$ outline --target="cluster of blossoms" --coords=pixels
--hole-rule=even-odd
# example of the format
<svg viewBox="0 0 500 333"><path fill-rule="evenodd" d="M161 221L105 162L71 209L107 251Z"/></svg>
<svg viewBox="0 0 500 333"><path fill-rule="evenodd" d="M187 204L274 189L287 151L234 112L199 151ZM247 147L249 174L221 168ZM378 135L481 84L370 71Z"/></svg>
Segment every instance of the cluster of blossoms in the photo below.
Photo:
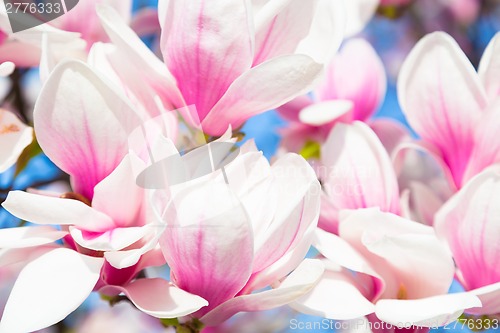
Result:
<svg viewBox="0 0 500 333"><path fill-rule="evenodd" d="M0 333L19 333L43 330L65 319L94 292L113 305L125 299L138 310L128 320L141 322L142 330L190 332L243 332L243 322L235 329L228 320L240 312L261 312L286 305L298 312L343 322L364 319L375 332L391 332L400 326L409 332L422 332L454 322L458 317L497 321L500 315L500 149L500 32L491 39L476 70L453 37L444 32L429 32L412 48L398 72L397 89L399 103L415 135L397 121L372 117L386 94L387 80L384 64L371 44L359 34L377 9L410 6L410 1L325 0L158 0L158 7L131 14L131 0L82 0L74 9L50 22L19 33L12 33L4 8L0 8L0 76L6 78L18 74L19 68L38 67L42 86L31 113L21 121L18 102L6 100L0 106L0 172L21 171L36 150L42 153L70 178L68 183L6 191L1 207L22 221L22 225L0 229ZM279 150L269 163L251 139L241 144L241 128L249 118L274 108L286 121ZM139 36L160 35L150 49ZM464 287L462 292L448 293L455 279ZM87 323L85 332L97 330ZM249 331L260 331L256 323Z"/></svg>

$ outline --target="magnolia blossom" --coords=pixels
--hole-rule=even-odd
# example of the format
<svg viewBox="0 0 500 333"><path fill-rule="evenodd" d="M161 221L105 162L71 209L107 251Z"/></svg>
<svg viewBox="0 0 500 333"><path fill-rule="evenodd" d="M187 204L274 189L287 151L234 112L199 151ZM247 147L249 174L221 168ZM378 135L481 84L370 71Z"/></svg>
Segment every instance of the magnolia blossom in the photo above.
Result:
<svg viewBox="0 0 500 333"><path fill-rule="evenodd" d="M10 192L3 206L15 216L38 225L0 230L0 244L4 264L19 262L24 264L7 302L0 324L0 332L26 332L49 326L61 320L78 307L92 291L108 287L108 295L117 295L108 286L118 286L140 310L157 317L178 317L192 312L207 304L202 298L187 293L160 279L133 279L144 267L165 264L159 249L155 249L157 228L149 222L155 221L148 212L148 206L144 200L144 189L136 184L137 171L145 163L137 156L128 152L127 141L129 135L142 121L125 98L85 64L75 61L67 61L56 67L42 90L34 111L35 130L38 142L48 157L71 177L73 192L63 194ZM63 245L53 244L58 239L63 239ZM47 299L54 306L46 307Z"/></svg>
<svg viewBox="0 0 500 333"><path fill-rule="evenodd" d="M270 166L266 159L251 144L247 144L236 158L223 168L189 181L166 188L167 197L173 198L171 204L161 205L166 201L158 200L156 206L166 224L166 228L160 240L162 251L171 270L171 281L179 288L208 300L208 305L190 316L198 317L206 326L216 326L239 311L254 311L270 309L289 303L311 290L323 272L323 265L317 260L303 260L310 246L319 215L319 185L312 169L302 157L292 154L284 156ZM270 285L276 289L251 293Z"/></svg>
<svg viewBox="0 0 500 333"><path fill-rule="evenodd" d="M198 114L191 115L207 134L222 135L231 126L236 129L252 116L279 106L308 91L323 69L322 62L329 58L340 42L342 27L341 12L335 2L320 0L305 3L301 1L252 1L253 6L242 0L225 1L209 7L202 1L163 1L159 1L159 19L161 27L161 46L164 64L151 53L111 8L103 6L98 10L103 24L117 50L120 61L113 65L118 76L141 77L149 89L156 92L166 107L179 108L188 105L195 105Z"/></svg>
<svg viewBox="0 0 500 333"><path fill-rule="evenodd" d="M410 326L436 327L444 325L457 319L464 309L480 307L481 303L477 297L468 293L446 294L452 282L454 274L454 264L449 252L437 238L432 227L426 226L389 213L384 213L375 208L343 211L340 217L339 236L317 229L314 245L323 256L326 270L320 281L309 294L292 304L297 309L306 313L339 320L349 320L372 314L384 322L401 327Z"/></svg>
<svg viewBox="0 0 500 333"><path fill-rule="evenodd" d="M500 313L500 269L497 263L500 253L500 247L497 239L500 229L500 220L498 212L498 202L500 195L500 169L496 166L482 172L471 180L438 211L435 218L435 228L438 235L445 240L453 254L457 267L457 278L470 293L478 296L483 304L483 308L470 309L465 312L477 315L496 315Z"/></svg>
<svg viewBox="0 0 500 333"><path fill-rule="evenodd" d="M398 82L398 94L401 106L411 126L422 137L422 149L432 154L441 164L451 184L456 188L462 187L468 180L486 167L498 161L496 145L497 140L493 140L499 122L494 119L500 105L499 97L500 93L498 75L498 57L494 57L500 48L500 33L493 38L483 56L477 73L457 44L450 36L442 32L437 32L428 35L417 43L402 67Z"/></svg>
<svg viewBox="0 0 500 333"><path fill-rule="evenodd" d="M386 89L386 76L382 62L371 45L365 40L359 38L348 40L331 62L322 81L312 94L297 98L278 109L281 115L291 122L290 127L283 130L285 147L293 151L300 151L307 141L324 142L330 131L337 122L351 122L355 120L367 121L374 113L383 99Z"/></svg>
<svg viewBox="0 0 500 333"><path fill-rule="evenodd" d="M435 212L453 192L465 185L467 181L486 167L499 161L497 137L499 123L496 115L500 110L499 68L498 57L493 56L500 51L500 33L492 39L483 56L477 73L457 44L450 36L442 32L437 32L425 36L412 50L401 69L398 82L398 95L401 106L411 126L421 138L420 142L401 145L397 159L397 173L405 172L404 159L408 149L423 151L433 158L440 171L442 179L446 180L447 184L429 187L429 183L436 183L428 177L414 179L413 183L419 188L411 190L411 196L423 207L428 207L426 215L431 217ZM420 168L422 174L437 173Z"/></svg>
<svg viewBox="0 0 500 333"><path fill-rule="evenodd" d="M338 233L339 211L346 209L357 209L379 207L382 211L391 212L396 214L400 213L398 183L391 161L384 147L373 131L364 123L356 121L352 124L337 124L331 132L321 150L321 161L316 168L318 176L322 183L322 203L319 227L331 233Z"/></svg>

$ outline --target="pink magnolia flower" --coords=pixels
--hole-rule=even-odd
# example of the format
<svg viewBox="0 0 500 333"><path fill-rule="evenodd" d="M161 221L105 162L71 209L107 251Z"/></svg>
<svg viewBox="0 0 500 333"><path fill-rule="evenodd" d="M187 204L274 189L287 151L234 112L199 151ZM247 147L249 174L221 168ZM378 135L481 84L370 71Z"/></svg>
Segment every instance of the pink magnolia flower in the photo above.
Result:
<svg viewBox="0 0 500 333"><path fill-rule="evenodd" d="M445 240L453 254L457 267L457 277L466 290L480 298L483 304L483 308L470 309L465 312L477 315L496 315L500 313L500 269L497 263L500 253L500 248L497 236L500 230L500 221L498 213L498 203L500 192L500 170L495 166L484 171L469 181L463 188L444 204L442 208L436 213L435 222L435 228L438 235Z"/></svg>
<svg viewBox="0 0 500 333"><path fill-rule="evenodd" d="M372 314L382 321L394 325L403 327L410 326L435 327L444 325L457 319L464 309L478 307L482 305L477 297L469 293L446 294L452 282L454 273L454 263L448 250L437 238L432 227L424 225L372 208L342 212L340 219L339 236L317 229L314 245L323 256L326 269L320 281L310 293L292 304L294 308L305 313L338 320L349 320Z"/></svg>
<svg viewBox="0 0 500 333"><path fill-rule="evenodd" d="M25 266L19 274L8 300L0 324L0 332L26 332L49 326L61 320L78 307L92 291L107 288L107 294L123 292L142 311L157 317L176 317L188 314L207 304L202 298L187 293L171 285L164 279L134 279L144 267L165 264L160 250L155 248L159 228L155 227L144 200L144 189L136 184L137 171L144 163L135 155L128 152L128 135L143 122L125 98L85 64L77 61L67 61L55 68L41 92L34 111L35 130L39 144L50 159L71 177L73 192L62 194L36 194L17 191L10 192L2 206L14 215L39 226L14 228L0 230L0 248L8 249L6 262L24 262ZM58 239L63 239L63 245L52 245ZM45 306L49 299L52 307Z"/></svg>
<svg viewBox="0 0 500 333"><path fill-rule="evenodd" d="M162 27L161 46L164 64L157 60L123 23L117 14L108 7L100 7L99 13L105 29L121 54L122 68L116 72L120 76L135 70L158 95L166 106L177 108L194 104L199 113L195 116L207 134L222 135L230 124L232 128L238 128L251 116L275 108L308 91L324 68L320 63L331 55L341 40L341 14L334 2L321 0L308 3L294 0L282 5L279 1L253 1L251 7L247 1L239 0L224 1L208 7L203 1L159 1L159 20Z"/></svg>
<svg viewBox="0 0 500 333"><path fill-rule="evenodd" d="M334 234L338 234L339 218L339 211L346 209L356 209L378 207L383 211L400 214L398 183L391 161L384 147L374 132L364 123L357 121L351 124L337 124L333 129L321 149L321 164L316 168L318 176L322 183L322 200L321 213L319 221L319 227Z"/></svg>
<svg viewBox="0 0 500 333"><path fill-rule="evenodd" d="M486 167L498 161L497 151L493 137L498 123L493 116L500 108L498 71L500 67L498 63L500 58L496 56L500 47L500 33L493 38L483 56L477 73L457 44L450 36L442 32L436 32L426 36L419 41L406 60L401 70L398 82L398 94L401 106L410 124L421 137L424 144L423 148L433 155L441 164L447 175L451 185L456 188L461 188L468 180Z"/></svg>
<svg viewBox="0 0 500 333"><path fill-rule="evenodd" d="M26 146L30 144L33 138L33 129L23 123L12 113L6 110L0 109L0 173L5 171L14 164L15 164L18 158ZM0 70L2 70L4 64L0 65Z"/></svg>
<svg viewBox="0 0 500 333"><path fill-rule="evenodd" d="M172 205L159 207L159 211L163 211L166 228L160 240L162 251L171 270L171 281L178 287L190 293L201 296L208 301L208 305L192 315L208 326L216 326L240 311L248 312L271 309L291 302L311 289L323 272L322 264L316 260L303 260L310 246L319 213L319 185L312 169L302 157L292 154L284 156L271 166L263 156L253 146L242 146L242 153L225 167L202 177L167 188L172 193L173 201ZM253 293L271 284L275 289Z"/></svg>
<svg viewBox="0 0 500 333"><path fill-rule="evenodd" d="M393 122L383 120L369 121L370 117L374 114L384 98L386 89L386 76L383 64L373 48L366 40L355 38L347 41L329 65L325 76L319 85L310 95L299 97L277 109L283 117L291 122L289 128L283 129L283 145L289 150L299 152L308 141L324 142L333 127L339 122L348 123L358 120L372 123L381 135L392 135L403 136L406 132L399 126Z"/></svg>

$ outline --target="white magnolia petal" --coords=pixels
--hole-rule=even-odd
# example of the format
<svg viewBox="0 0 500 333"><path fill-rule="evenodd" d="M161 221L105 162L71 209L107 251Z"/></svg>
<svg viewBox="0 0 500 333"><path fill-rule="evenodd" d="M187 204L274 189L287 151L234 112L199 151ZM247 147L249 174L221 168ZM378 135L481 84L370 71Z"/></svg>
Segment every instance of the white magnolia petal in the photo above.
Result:
<svg viewBox="0 0 500 333"><path fill-rule="evenodd" d="M53 243L55 241L67 235L67 232L58 230L49 226L35 226L31 227L23 227L0 229L0 248L20 248L31 247Z"/></svg>
<svg viewBox="0 0 500 333"><path fill-rule="evenodd" d="M6 305L0 324L0 333L18 333L29 332L44 328L56 323L63 319L77 308L89 296L100 276L100 270L104 261L102 258L88 257L70 249L59 248L45 254L28 264L21 272L13 288Z"/></svg>
<svg viewBox="0 0 500 333"><path fill-rule="evenodd" d="M420 299L410 300L384 299L377 302L375 313L379 319L388 323L401 326L410 325L428 327L434 327L443 326L456 320L463 313L464 309L472 308L481 306L481 302L479 298L469 293L458 293L454 294L449 294Z"/></svg>
<svg viewBox="0 0 500 333"><path fill-rule="evenodd" d="M71 225L80 226L81 229L98 232L108 230L115 227L113 221L106 215L88 206L80 201L33 194L21 191L10 191L6 200L2 205L5 209L15 216L24 220L38 224L49 225Z"/></svg>
<svg viewBox="0 0 500 333"><path fill-rule="evenodd" d="M75 242L85 248L97 251L115 251L123 249L144 237L146 233L146 227L141 227L117 228L105 232L96 237L93 234L92 237L86 237L85 232L77 228L70 227L70 233Z"/></svg>
<svg viewBox="0 0 500 333"><path fill-rule="evenodd" d="M208 305L208 302L199 296L191 294L181 289L176 287L165 280L160 278L153 278L151 279L139 279L131 283L124 287L113 286L110 290L118 290L126 294L138 309L145 313L157 318L175 318L188 315L198 310L203 307ZM106 287L101 291L106 291Z"/></svg>
<svg viewBox="0 0 500 333"><path fill-rule="evenodd" d="M363 29L374 14L379 4L379 0L343 0L345 8L346 14L347 20L346 18L345 36L348 37L352 36L358 33Z"/></svg>
<svg viewBox="0 0 500 333"><path fill-rule="evenodd" d="M351 272L338 266L329 264L326 270L317 285L315 285L311 292L303 296L291 304L291 307L303 313L311 315L319 316L330 319L341 320L349 320L357 318L373 313L376 310L374 304L363 295L362 290L358 289Z"/></svg>
<svg viewBox="0 0 500 333"><path fill-rule="evenodd" d="M484 52L479 65L478 73L485 88L489 98L491 99L495 98L500 95L500 80L498 79L500 75L500 57L498 56L500 53L500 33L496 33L496 34L489 43L485 51Z"/></svg>
<svg viewBox="0 0 500 333"><path fill-rule="evenodd" d="M316 103L309 106L301 110L299 114L299 120L303 123L308 125L317 126L325 125L352 111L354 105L352 101L346 100L334 100L332 101L328 101Z"/></svg>
<svg viewBox="0 0 500 333"><path fill-rule="evenodd" d="M487 315L496 314L500 313L500 282L472 290L468 293L470 293L477 296L481 301L483 307L478 307L469 309L464 312L475 315Z"/></svg>

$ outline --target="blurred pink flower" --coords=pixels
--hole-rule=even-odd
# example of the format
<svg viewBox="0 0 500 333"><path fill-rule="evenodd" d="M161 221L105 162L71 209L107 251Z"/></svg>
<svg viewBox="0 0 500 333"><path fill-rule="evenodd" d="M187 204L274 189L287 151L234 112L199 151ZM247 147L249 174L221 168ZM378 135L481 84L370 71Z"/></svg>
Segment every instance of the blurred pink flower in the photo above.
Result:
<svg viewBox="0 0 500 333"><path fill-rule="evenodd" d="M386 76L383 64L373 48L366 40L355 38L347 41L329 65L324 77L317 88L309 95L299 97L277 109L283 117L291 122L288 128L282 129L283 139L283 145L290 151L300 151L308 141L324 142L333 127L340 122L347 123L357 120L369 122L369 118L373 115L384 99L386 88ZM405 132L395 122L381 121L372 122L381 135L399 132Z"/></svg>

